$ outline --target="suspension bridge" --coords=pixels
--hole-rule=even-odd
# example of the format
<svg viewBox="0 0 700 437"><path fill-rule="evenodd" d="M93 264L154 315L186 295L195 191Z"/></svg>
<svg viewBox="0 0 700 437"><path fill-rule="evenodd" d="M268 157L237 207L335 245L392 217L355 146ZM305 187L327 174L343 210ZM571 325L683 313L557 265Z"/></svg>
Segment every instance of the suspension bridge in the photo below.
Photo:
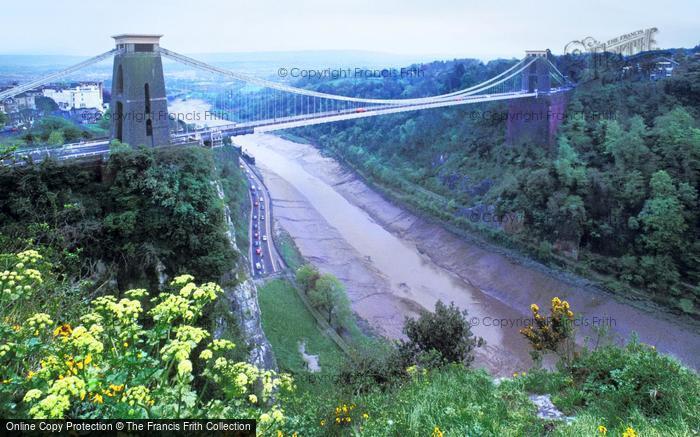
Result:
<svg viewBox="0 0 700 437"><path fill-rule="evenodd" d="M116 48L65 69L0 92L0 102L66 77L92 65L110 58L114 58L110 112L110 138L53 148L22 149L21 154L37 159L50 154L61 160L108 153L110 140L118 140L128 144L157 147L198 142L202 144L218 145L227 137L405 112L472 104L484 102L542 99L568 92L573 86L548 58L548 51L527 51L525 57L492 78L464 89L432 96L405 98L378 98L338 95L251 76L206 63L159 46L161 35L127 34L114 36ZM209 73L226 83L216 99L215 113L219 115L215 126L189 129L186 123L174 122L178 115L168 113L162 58L166 58L189 67Z"/></svg>

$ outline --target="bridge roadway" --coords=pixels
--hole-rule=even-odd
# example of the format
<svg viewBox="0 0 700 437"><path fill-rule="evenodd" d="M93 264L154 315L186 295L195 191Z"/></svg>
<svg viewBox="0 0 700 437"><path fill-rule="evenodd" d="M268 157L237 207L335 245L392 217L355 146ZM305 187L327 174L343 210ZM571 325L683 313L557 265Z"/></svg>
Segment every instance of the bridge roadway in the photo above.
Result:
<svg viewBox="0 0 700 437"><path fill-rule="evenodd" d="M519 91L493 94L462 96L438 100L427 103L396 105L383 105L307 114L297 116L281 117L251 122L234 123L187 133L178 133L171 135L170 145L177 145L200 140L209 141L213 132L219 133L224 136L233 136L251 134L255 132L266 132L325 123L419 110L495 101L499 101L542 96L568 91L571 87L561 87L553 89L546 93ZM43 147L28 149L22 149L14 153L16 158L29 157L36 162L40 161L50 156L58 160L75 159L109 154L109 139L99 139L91 141L67 144L60 147Z"/></svg>

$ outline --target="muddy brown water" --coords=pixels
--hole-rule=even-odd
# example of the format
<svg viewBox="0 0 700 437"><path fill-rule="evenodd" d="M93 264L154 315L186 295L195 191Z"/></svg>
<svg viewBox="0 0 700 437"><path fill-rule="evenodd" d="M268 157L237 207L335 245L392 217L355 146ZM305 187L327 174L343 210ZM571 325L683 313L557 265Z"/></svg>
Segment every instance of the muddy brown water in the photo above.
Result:
<svg viewBox="0 0 700 437"><path fill-rule="evenodd" d="M390 203L331 158L325 157L312 146L293 142L268 134L254 134L235 139L254 156L271 194L275 219L292 237L303 255L322 271L334 274L345 284L354 312L379 333L390 338L400 338L405 316L415 316L420 308L433 309L436 301L452 302L468 312L474 333L484 338L488 345L478 351L475 365L487 368L494 375L506 375L527 369L531 364L528 346L518 331L530 318L529 304L537 303L545 309L554 295L567 300L580 317L579 342L593 333L592 328L607 327L622 340L636 332L641 340L675 356L691 367L700 369L700 333L696 328L685 326L667 317L637 309L579 283L566 280L535 263L518 261L502 253L468 242L437 225Z"/></svg>

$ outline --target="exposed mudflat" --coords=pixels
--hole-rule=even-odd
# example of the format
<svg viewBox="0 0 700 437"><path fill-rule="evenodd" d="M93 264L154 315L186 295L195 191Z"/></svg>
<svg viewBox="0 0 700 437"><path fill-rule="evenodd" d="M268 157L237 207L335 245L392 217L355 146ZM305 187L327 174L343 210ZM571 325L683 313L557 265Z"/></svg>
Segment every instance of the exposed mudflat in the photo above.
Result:
<svg viewBox="0 0 700 437"><path fill-rule="evenodd" d="M254 155L272 196L275 220L292 236L304 256L321 270L336 275L345 284L354 311L380 334L399 339L405 316L414 316L419 308L432 309L438 299L455 304L468 311L474 332L489 343L477 353L476 365L487 367L493 374L502 375L526 369L530 364L527 344L518 332L530 316L529 305L536 302L545 309L553 296L568 300L581 317L580 341L594 327L607 327L624 339L636 331L641 340L675 356L696 369L700 367L700 332L663 317L631 307L579 283L566 281L534 263L520 263L505 255L466 241L439 226L390 203L334 160L323 156L313 146L295 143L264 133L235 138L237 142Z"/></svg>

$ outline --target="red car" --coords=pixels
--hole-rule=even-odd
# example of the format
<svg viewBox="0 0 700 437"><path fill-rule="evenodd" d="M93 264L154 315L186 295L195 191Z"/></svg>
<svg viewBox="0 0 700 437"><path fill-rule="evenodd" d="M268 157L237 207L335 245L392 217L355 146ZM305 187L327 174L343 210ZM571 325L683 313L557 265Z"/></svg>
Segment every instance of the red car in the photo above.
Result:
<svg viewBox="0 0 700 437"><path fill-rule="evenodd" d="M261 248L257 247L259 248L256 248L256 253L257 255L261 255Z"/></svg>

